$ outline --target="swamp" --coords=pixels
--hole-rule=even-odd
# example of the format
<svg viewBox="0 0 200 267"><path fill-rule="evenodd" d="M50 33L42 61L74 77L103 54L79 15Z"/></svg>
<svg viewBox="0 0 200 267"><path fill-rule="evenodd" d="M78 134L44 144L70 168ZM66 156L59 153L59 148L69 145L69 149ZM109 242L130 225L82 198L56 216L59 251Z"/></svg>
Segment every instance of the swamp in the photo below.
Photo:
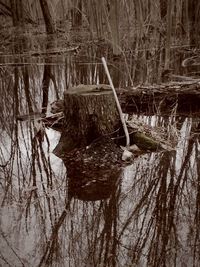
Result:
<svg viewBox="0 0 200 267"><path fill-rule="evenodd" d="M0 187L0 267L40 267L44 266L61 267L200 267L200 2L196 0L38 0L0 0Z"/></svg>

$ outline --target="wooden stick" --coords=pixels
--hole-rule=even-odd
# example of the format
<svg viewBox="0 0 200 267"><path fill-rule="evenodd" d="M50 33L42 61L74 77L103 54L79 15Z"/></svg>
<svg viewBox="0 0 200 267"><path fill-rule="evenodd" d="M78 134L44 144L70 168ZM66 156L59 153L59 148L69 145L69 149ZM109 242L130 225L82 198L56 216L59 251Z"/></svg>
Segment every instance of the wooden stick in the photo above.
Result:
<svg viewBox="0 0 200 267"><path fill-rule="evenodd" d="M126 139L126 146L129 147L130 145L130 139L127 126L124 118L120 104L114 87L109 71L107 65L106 61L104 57L101 58L107 77L108 77L109 83L112 89L114 96L117 107L119 113L123 128L125 133Z"/></svg>

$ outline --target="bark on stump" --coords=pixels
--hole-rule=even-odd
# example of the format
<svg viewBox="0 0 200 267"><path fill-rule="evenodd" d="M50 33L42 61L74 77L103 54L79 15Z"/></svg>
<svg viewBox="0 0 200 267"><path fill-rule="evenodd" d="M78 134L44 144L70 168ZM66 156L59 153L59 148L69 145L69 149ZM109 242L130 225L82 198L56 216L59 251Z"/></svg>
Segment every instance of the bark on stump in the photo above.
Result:
<svg viewBox="0 0 200 267"><path fill-rule="evenodd" d="M63 145L65 153L72 150L72 149L89 145L90 143L100 137L109 135L117 129L119 125L119 116L111 88L107 85L79 85L79 86L71 88L65 92L64 97L64 128L63 133L61 138L62 148L63 151Z"/></svg>

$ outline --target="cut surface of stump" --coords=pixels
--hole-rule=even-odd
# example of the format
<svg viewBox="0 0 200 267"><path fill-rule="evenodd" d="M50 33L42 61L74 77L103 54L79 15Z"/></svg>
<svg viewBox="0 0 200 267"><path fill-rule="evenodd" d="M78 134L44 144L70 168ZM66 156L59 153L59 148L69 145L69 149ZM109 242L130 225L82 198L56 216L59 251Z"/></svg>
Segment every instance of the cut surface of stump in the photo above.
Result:
<svg viewBox="0 0 200 267"><path fill-rule="evenodd" d="M103 136L108 135L115 131L119 125L119 117L117 109L111 88L107 85L79 85L79 86L71 88L65 92L64 97L64 128L63 133L61 139L64 141L65 151L69 151L75 148L86 146L96 139Z"/></svg>

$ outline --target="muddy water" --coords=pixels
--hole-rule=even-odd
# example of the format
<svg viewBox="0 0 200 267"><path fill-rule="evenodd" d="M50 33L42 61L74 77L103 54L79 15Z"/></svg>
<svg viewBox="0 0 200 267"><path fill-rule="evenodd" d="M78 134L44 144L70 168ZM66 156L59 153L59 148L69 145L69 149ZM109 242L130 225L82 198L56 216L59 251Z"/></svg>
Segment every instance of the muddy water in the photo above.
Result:
<svg viewBox="0 0 200 267"><path fill-rule="evenodd" d="M66 169L61 159L55 156L52 152L60 137L60 133L50 129L43 129L41 124L36 121L16 122L14 115L40 111L42 103L41 85L43 77L44 64L45 58L27 57L22 56L8 63L7 58L2 58L1 73L1 117L0 176L1 204L0 213L1 217L0 226L0 266L69 266L73 267L106 266L200 266L200 151L199 134L196 130L199 120L195 117L168 116L138 117L148 124L165 129L167 138L173 141L174 150L156 153L146 153L136 157L135 161L124 168L112 191L104 199L96 201L85 201L69 196L69 182ZM52 77L50 83L49 102L63 95L64 88L81 83L107 83L100 60L101 53L90 48L87 52L88 57L71 53L63 56L53 56L48 63L51 67ZM109 66L117 86L131 85L130 66L120 63L111 62ZM42 139L38 139L38 132L41 128L45 132Z"/></svg>

